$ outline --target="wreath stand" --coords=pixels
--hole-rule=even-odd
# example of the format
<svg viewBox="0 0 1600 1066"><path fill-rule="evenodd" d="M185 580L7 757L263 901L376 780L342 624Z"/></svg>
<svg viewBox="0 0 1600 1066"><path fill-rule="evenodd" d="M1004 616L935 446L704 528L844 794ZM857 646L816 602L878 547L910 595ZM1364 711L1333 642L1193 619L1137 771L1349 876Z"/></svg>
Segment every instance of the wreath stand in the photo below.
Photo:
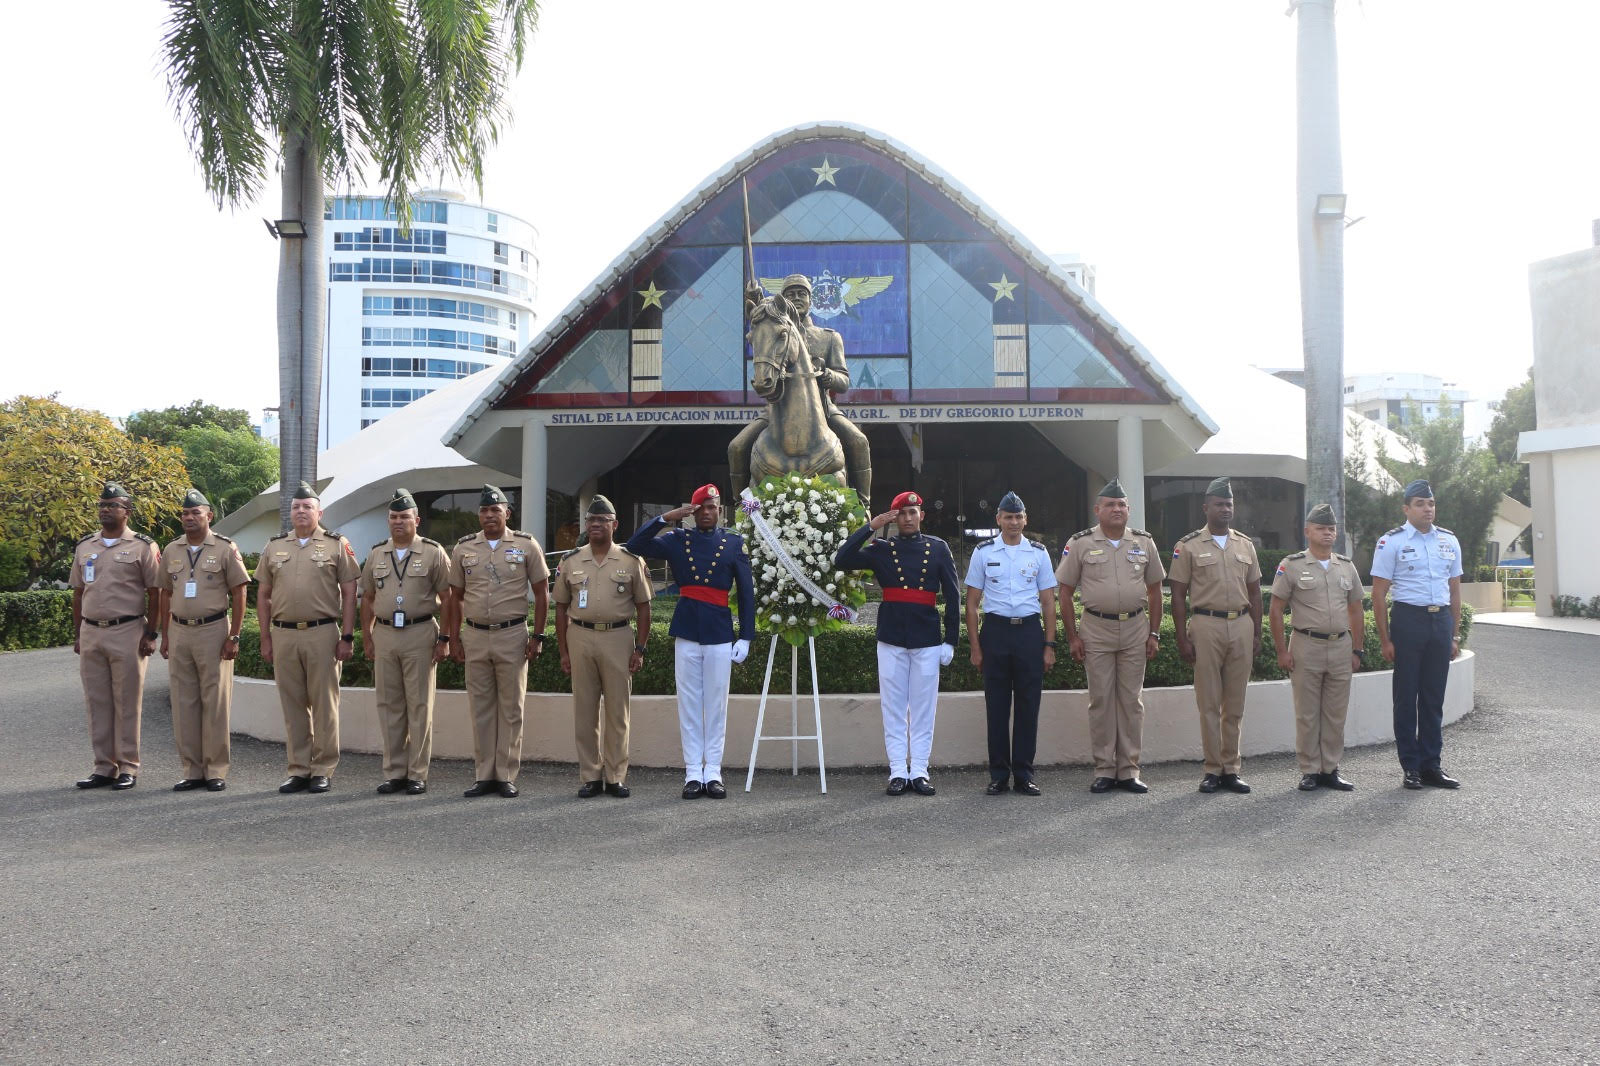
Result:
<svg viewBox="0 0 1600 1066"><path fill-rule="evenodd" d="M764 718L774 666L776 650L781 638L774 632L771 640L755 730L749 759L745 792L751 791L755 772L759 744L764 741L789 741L791 745L792 775L799 776L798 749L800 741L816 741L820 789L822 795L827 793L824 753L821 724L821 713L814 637L807 637L811 678L815 733L811 735L798 735L798 646L791 645L791 734L767 736L763 734Z"/></svg>

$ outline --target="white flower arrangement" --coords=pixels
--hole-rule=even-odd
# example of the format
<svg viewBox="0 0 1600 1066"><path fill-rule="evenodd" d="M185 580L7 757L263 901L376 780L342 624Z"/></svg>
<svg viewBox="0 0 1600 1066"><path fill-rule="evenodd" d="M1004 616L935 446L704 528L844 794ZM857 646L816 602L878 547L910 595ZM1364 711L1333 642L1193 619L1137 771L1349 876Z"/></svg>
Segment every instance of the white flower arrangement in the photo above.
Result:
<svg viewBox="0 0 1600 1066"><path fill-rule="evenodd" d="M764 477L751 491L783 548L817 587L822 588L839 603L857 609L867 600L861 574L847 574L834 568L833 559L837 546L869 517L855 492L828 476L804 478L797 474ZM843 620L829 617L830 603L819 603L797 585L753 527L749 516L741 509L735 512L734 528L743 535L752 563L758 601L765 609L758 617L758 629L775 632L792 645L802 644L810 637L842 627Z"/></svg>

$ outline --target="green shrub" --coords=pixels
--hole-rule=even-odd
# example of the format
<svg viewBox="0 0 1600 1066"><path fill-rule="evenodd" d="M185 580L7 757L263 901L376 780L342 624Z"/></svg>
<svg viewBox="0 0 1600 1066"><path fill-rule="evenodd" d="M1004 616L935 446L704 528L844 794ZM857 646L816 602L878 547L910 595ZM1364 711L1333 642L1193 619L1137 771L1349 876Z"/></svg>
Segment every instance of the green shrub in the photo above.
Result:
<svg viewBox="0 0 1600 1066"><path fill-rule="evenodd" d="M51 589L20 592L0 592L0 649L9 650L44 648L71 644L73 640L71 607L72 591Z"/></svg>
<svg viewBox="0 0 1600 1066"><path fill-rule="evenodd" d="M15 588L24 584L28 577L29 561L26 546L12 541L0 541L0 588Z"/></svg>
<svg viewBox="0 0 1600 1066"><path fill-rule="evenodd" d="M1473 580L1480 583L1492 582L1496 581L1496 567L1486 564L1478 564L1475 569Z"/></svg>

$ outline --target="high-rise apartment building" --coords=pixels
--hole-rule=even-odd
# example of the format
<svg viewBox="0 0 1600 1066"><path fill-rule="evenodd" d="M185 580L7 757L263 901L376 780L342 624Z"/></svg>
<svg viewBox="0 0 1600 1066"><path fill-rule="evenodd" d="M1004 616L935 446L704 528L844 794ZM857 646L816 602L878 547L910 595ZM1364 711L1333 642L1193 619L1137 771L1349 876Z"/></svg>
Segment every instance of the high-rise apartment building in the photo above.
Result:
<svg viewBox="0 0 1600 1066"><path fill-rule="evenodd" d="M443 384L512 359L531 339L537 273L536 232L530 223L507 213L467 202L459 193L426 189L414 200L411 229L403 233L392 206L381 197L331 195L326 202L324 235L329 285L319 446L323 451Z"/></svg>

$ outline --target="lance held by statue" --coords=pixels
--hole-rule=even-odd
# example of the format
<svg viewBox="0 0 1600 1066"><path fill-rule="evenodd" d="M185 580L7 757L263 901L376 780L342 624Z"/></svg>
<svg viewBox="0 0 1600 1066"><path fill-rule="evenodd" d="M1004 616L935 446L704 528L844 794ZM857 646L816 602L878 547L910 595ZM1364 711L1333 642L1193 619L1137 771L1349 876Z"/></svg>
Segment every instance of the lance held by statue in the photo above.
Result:
<svg viewBox="0 0 1600 1066"><path fill-rule="evenodd" d="M754 283L746 292L752 354L752 386L767 402L767 408L731 441L728 453L731 480L736 489L751 485L760 477L791 472L841 475L867 505L870 501L871 465L868 438L836 406L830 393L847 391L850 384L842 338L837 331L814 325L810 318L812 283L803 273L783 278L781 294L766 297Z"/></svg>

